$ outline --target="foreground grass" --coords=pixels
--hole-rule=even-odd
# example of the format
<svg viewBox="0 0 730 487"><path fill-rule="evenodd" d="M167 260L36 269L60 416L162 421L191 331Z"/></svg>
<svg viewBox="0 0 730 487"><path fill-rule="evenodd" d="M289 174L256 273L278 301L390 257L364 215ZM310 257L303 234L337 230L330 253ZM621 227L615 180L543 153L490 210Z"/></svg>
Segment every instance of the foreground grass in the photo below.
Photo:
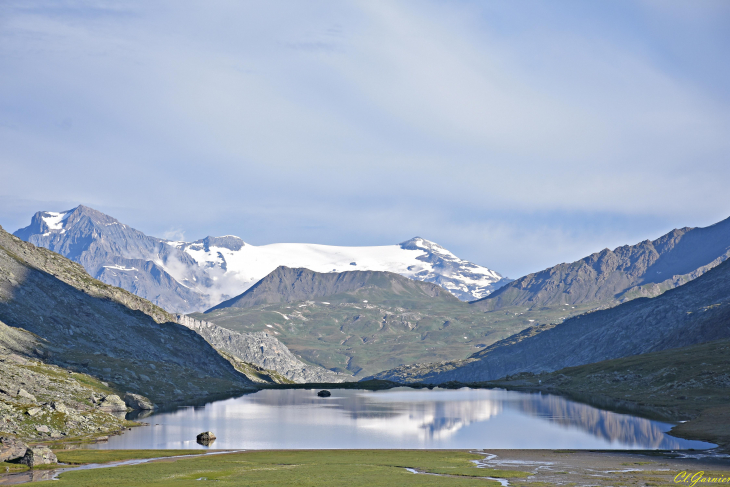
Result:
<svg viewBox="0 0 730 487"><path fill-rule="evenodd" d="M53 482L54 486L94 487L113 486L200 486L202 481L214 481L220 486L278 485L371 487L396 485L409 486L449 485L462 486L474 485L500 487L498 482L484 479L483 477L527 477L527 472L477 469L471 461L483 457L461 451L330 450L310 451L254 451L183 458L173 458L137 465L62 473L58 481ZM176 451L129 450L125 451L76 451L58 451L59 460L85 463L180 454ZM450 475L444 476L413 474L406 467L426 472ZM199 453L189 450L185 453Z"/></svg>

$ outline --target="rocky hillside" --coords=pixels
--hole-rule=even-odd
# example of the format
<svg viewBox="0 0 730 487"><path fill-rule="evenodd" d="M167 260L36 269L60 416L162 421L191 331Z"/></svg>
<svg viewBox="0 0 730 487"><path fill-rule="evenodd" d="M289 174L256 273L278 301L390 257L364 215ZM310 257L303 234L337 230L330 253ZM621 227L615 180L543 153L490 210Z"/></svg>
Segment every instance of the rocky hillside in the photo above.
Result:
<svg viewBox="0 0 730 487"><path fill-rule="evenodd" d="M494 310L512 306L535 308L551 306L587 304L601 304L606 307L639 297L654 297L669 289L679 286L701 275L727 259L730 254L730 218L708 227L676 229L653 241L647 240L638 244L619 247L613 250L606 249L575 262L561 264L520 278L508 284L481 300L475 302L474 306L484 310Z"/></svg>
<svg viewBox="0 0 730 487"><path fill-rule="evenodd" d="M266 371L274 371L290 381L296 383L314 383L321 382L334 383L354 380L351 376L335 372L316 366L309 365L296 358L285 345L265 331L252 333L240 333L220 327L211 322L201 321L185 316L179 316L178 321L183 325L195 331L208 341L217 350L227 353L247 364L252 364Z"/></svg>
<svg viewBox="0 0 730 487"><path fill-rule="evenodd" d="M560 324L532 327L475 353L467 360L407 366L379 374L375 378L402 382L421 381L439 383L451 381L472 382L491 380L521 372L536 373L607 360L697 344L730 337L730 262L726 261L694 280L654 298L636 299L610 309L593 312L569 319Z"/></svg>
<svg viewBox="0 0 730 487"><path fill-rule="evenodd" d="M84 437L106 435L120 431L126 424L123 418L127 408L112 389L92 377L43 363L37 355L43 353L43 342L28 332L10 327L0 321L0 436L7 434L28 440L58 439L68 437ZM120 400L113 403L112 398ZM112 404L118 407L107 407Z"/></svg>
<svg viewBox="0 0 730 487"><path fill-rule="evenodd" d="M381 302L385 305L401 305L408 301L417 301L430 298L456 303L458 299L439 286L431 283L415 281L390 272L366 271L350 271L338 273L321 273L302 268L289 268L281 265L242 294L218 305L207 311L228 308L247 308L263 304L290 303L307 300L321 299L369 289L382 295ZM353 296L352 302L361 302Z"/></svg>
<svg viewBox="0 0 730 487"><path fill-rule="evenodd" d="M489 269L461 259L436 243L417 237L400 244L372 247L342 247L312 244L277 244L253 246L234 236L209 237L193 242L175 242L149 236L85 205L63 212L40 211L34 215L30 225L14 233L22 239L57 252L83 265L92 277L136 294L170 311L185 313L204 310L243 292L279 266L304 267L320 272L342 272L348 270L381 271L393 272L416 280L434 283L447 289L462 300L471 301L485 296L510 280Z"/></svg>
<svg viewBox="0 0 730 487"><path fill-rule="evenodd" d="M34 334L41 345L36 353L45 362L87 374L107 382L113 390L143 394L158 403L183 401L187 402L212 394L223 394L252 389L252 383L239 373L198 334L176 323L174 317L156 306L124 290L113 287L91 278L82 266L46 249L37 247L7 233L0 228L0 320L12 327L21 328Z"/></svg>

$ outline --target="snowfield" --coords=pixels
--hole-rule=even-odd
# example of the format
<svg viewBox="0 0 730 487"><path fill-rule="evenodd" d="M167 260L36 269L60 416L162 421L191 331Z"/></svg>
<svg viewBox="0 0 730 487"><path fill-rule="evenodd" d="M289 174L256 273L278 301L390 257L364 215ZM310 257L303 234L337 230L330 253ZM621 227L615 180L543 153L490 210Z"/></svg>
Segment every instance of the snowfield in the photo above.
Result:
<svg viewBox="0 0 730 487"><path fill-rule="evenodd" d="M199 241L191 243L172 241L166 243L188 254L206 274L207 279L197 279L175 265L168 268L163 262L156 262L183 284L199 292L209 294L215 299L222 300L240 294L279 266L295 268L303 267L321 273L353 271L388 271L414 279L437 283L463 300L475 300L486 296L500 284L507 280L493 270L460 259L439 245L419 237L397 245L361 247L350 247L313 244L284 243L255 246L246 243L238 237L228 236L209 239L213 241L223 241L222 246Z"/></svg>

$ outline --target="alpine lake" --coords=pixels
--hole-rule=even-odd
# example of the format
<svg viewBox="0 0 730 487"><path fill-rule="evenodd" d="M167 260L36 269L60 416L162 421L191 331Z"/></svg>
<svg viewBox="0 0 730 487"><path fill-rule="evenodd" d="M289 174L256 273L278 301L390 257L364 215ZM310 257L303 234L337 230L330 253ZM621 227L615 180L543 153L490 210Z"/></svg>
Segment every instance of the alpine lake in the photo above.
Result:
<svg viewBox="0 0 730 487"><path fill-rule="evenodd" d="M196 443L196 434L212 430L217 439L206 448L233 450L362 449L474 449L495 448L504 449L697 450L713 448L713 444L676 438L667 433L673 425L636 416L604 410L554 395L490 389L424 389L396 388L382 391L330 389L331 397L319 397L316 389L268 389L199 406L157 411L147 417L128 415L128 419L146 422L148 426L136 427L105 442L86 445L95 449L198 449L207 447Z"/></svg>

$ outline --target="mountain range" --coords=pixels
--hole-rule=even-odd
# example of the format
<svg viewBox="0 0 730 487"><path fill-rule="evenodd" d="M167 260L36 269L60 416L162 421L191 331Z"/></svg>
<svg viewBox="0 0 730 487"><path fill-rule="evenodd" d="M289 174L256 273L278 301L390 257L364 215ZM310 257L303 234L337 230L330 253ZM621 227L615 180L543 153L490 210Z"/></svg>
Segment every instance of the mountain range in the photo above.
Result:
<svg viewBox="0 0 730 487"><path fill-rule="evenodd" d="M543 325L531 327L481 350L464 360L427 364L409 365L374 375L375 378L403 382L443 383L452 381L467 383L493 380L520 372L549 372L564 368L647 353L683 347L730 338L730 261L725 261L693 280L653 298L638 298L612 308L579 315L556 325Z"/></svg>
<svg viewBox="0 0 730 487"><path fill-rule="evenodd" d="M209 237L193 242L170 241L149 236L100 212L82 205L71 210L60 212L39 211L33 216L30 225L15 232L16 236L35 245L47 248L83 265L92 277L134 293L172 312L185 313L204 310L240 294L279 266L304 267L322 273L356 270L389 271L413 279L438 284L462 300L470 301L482 298L510 281L494 271L461 259L439 245L419 237L394 245L367 247L350 247L288 243L254 246L235 236Z"/></svg>

